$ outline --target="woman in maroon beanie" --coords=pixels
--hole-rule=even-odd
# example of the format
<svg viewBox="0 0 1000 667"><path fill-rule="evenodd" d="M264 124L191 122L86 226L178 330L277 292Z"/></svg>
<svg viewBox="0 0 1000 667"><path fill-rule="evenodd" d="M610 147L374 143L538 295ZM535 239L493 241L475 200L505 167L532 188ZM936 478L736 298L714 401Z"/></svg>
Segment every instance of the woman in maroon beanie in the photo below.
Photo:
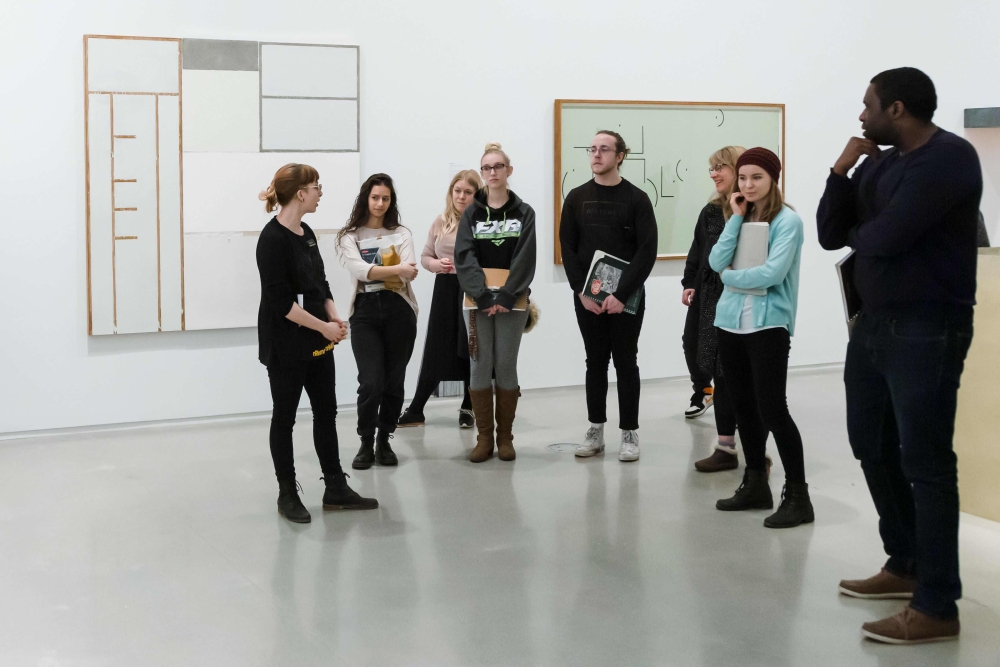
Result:
<svg viewBox="0 0 1000 667"><path fill-rule="evenodd" d="M737 161L737 187L729 200L733 212L708 259L725 286L716 308L719 352L733 403L746 461L744 480L733 497L718 501L717 509L727 511L774 508L768 481L765 450L769 431L773 435L787 478L778 510L763 522L767 528L789 528L815 520L805 478L802 439L789 413L786 398L787 366L796 313L801 248L803 243L803 221L784 201L779 187L780 159L768 149L758 147L745 151ZM767 234L766 259L763 264L736 269L731 267L739 243Z"/></svg>

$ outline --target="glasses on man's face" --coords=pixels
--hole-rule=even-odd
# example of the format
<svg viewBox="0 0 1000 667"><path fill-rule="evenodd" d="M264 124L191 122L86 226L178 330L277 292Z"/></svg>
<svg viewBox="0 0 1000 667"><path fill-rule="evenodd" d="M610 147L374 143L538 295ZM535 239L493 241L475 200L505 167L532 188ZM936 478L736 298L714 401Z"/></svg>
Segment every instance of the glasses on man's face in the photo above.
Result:
<svg viewBox="0 0 1000 667"><path fill-rule="evenodd" d="M614 152L614 148L606 146L593 146L586 149L587 154L591 156L595 154L606 155Z"/></svg>
<svg viewBox="0 0 1000 667"><path fill-rule="evenodd" d="M720 165L714 165L710 166L709 171L710 175L717 173L722 173L723 169L724 169L725 165L718 164Z"/></svg>
<svg viewBox="0 0 1000 667"><path fill-rule="evenodd" d="M494 173L498 174L507 168L507 165L502 163L498 163L494 165L484 165L481 167L481 171L483 174Z"/></svg>

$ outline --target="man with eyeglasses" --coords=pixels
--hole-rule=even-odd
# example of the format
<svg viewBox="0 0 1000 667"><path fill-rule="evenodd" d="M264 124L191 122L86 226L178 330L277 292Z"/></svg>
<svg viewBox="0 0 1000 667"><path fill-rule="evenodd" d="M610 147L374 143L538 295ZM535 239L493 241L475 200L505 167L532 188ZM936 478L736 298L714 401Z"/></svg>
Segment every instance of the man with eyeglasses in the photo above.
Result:
<svg viewBox="0 0 1000 667"><path fill-rule="evenodd" d="M559 234L564 266L574 297L576 314L586 350L586 393L590 425L583 444L577 447L576 456L590 457L603 452L609 363L613 357L617 374L620 428L622 432L619 460L624 462L639 460L638 422L640 377L637 361L638 341L644 316L645 298L643 293L635 315L624 312L624 305L635 292L641 290L655 263L657 250L657 229L652 203L646 193L620 176L620 167L630 151L621 135L613 131L603 130L596 135L587 150L594 179L570 191L563 204ZM600 304L583 295L589 270L596 250L629 262L619 280L617 290Z"/></svg>

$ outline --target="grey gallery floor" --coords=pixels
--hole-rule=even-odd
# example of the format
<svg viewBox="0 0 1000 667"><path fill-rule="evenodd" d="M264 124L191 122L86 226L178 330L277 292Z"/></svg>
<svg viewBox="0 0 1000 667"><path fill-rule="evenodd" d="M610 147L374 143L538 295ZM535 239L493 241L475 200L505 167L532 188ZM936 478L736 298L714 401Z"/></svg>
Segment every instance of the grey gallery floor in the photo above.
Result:
<svg viewBox="0 0 1000 667"><path fill-rule="evenodd" d="M870 644L859 637L860 623L894 612L898 602L864 602L837 597L837 580L874 574L882 562L874 511L846 441L840 369L793 372L789 388L791 410L803 433L817 524L783 532L762 528L763 513L722 514L713 503L734 490L742 473L697 474L691 464L708 452L715 428L710 415L691 424L680 416L690 391L682 380L644 384L641 462L621 465L614 452L583 462L547 446L583 437L585 412L582 388L526 392L515 428L518 460L510 465L494 459L478 467L465 461L474 434L455 428L457 405L452 399L431 403L427 428L401 430L394 442L401 466L353 473L352 485L381 502L377 512L321 512L322 485L305 413L296 429L299 474L314 522L299 527L278 518L265 419L0 441L0 665L184 665L771 665L1000 665L1000 525L962 515L963 633L960 642L903 648ZM345 465L354 454L353 412L343 412L340 428ZM781 469L775 467L773 490L780 495Z"/></svg>

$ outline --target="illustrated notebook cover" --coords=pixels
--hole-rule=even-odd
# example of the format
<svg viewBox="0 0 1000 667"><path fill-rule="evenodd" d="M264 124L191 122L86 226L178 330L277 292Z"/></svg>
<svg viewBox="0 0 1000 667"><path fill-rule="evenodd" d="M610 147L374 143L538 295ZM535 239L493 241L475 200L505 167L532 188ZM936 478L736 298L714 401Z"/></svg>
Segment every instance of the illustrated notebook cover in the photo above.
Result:
<svg viewBox="0 0 1000 667"><path fill-rule="evenodd" d="M616 292L623 272L629 266L628 262L599 250L594 255L584 287L583 296L592 300L599 304L603 303L608 296ZM637 314L644 287L640 287L624 303L624 312L633 315Z"/></svg>

